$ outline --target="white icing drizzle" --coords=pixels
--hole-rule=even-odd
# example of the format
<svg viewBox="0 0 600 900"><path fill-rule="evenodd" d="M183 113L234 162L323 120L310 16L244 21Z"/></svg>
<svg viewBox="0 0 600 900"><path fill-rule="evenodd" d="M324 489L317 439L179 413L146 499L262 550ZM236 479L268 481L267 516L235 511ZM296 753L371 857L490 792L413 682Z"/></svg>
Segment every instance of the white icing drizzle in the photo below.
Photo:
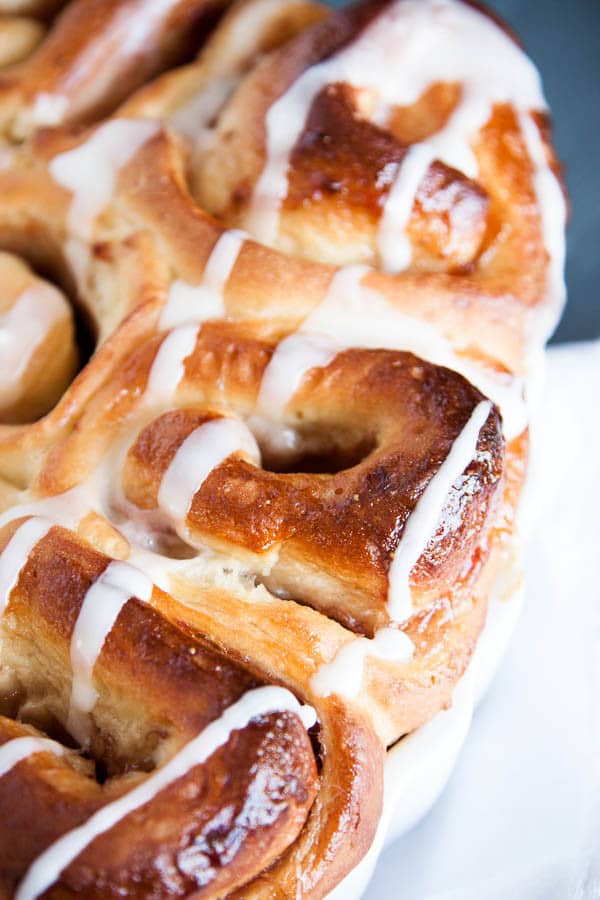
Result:
<svg viewBox="0 0 600 900"><path fill-rule="evenodd" d="M66 96L42 91L36 95L31 112L31 123L37 126L55 126L59 125L63 122L69 107L69 101Z"/></svg>
<svg viewBox="0 0 600 900"><path fill-rule="evenodd" d="M378 233L378 248L384 270L397 272L408 268L412 258L412 247L406 231L413 207L416 194L424 175L435 158L430 147L420 143L410 147L402 161L400 170L401 176L394 179L383 207Z"/></svg>
<svg viewBox="0 0 600 900"><path fill-rule="evenodd" d="M20 396L22 389L21 380L35 351L46 338L58 321L66 317L69 308L64 297L59 290L49 284L38 282L25 290L5 314L0 314L0 410L15 402Z"/></svg>
<svg viewBox="0 0 600 900"><path fill-rule="evenodd" d="M58 524L71 530L75 528L80 520L90 510L90 504L82 485L60 494L20 504L10 508L0 515L0 528L18 518L29 516L43 517L49 521L49 525Z"/></svg>
<svg viewBox="0 0 600 900"><path fill-rule="evenodd" d="M265 417L276 418L280 416L308 370L314 367L328 365L337 353L346 348L355 347L409 351L431 363L449 368L459 373L495 403L502 412L505 436L510 439L520 434L527 424L527 412L519 379L507 377L507 381L487 373L479 366L457 355L449 342L432 324L400 312L379 292L363 284L363 279L373 270L363 265L343 267L335 273L324 299L303 322L299 330L279 344L263 376L257 407Z"/></svg>
<svg viewBox="0 0 600 900"><path fill-rule="evenodd" d="M200 327L196 325L182 325L172 331L166 336L158 350L150 371L144 398L144 403L149 406L158 405L171 401L185 373L185 361L193 352L198 338Z"/></svg>
<svg viewBox="0 0 600 900"><path fill-rule="evenodd" d="M120 466L114 464L113 454L83 482L70 490L57 495L22 503L12 507L0 514L0 528L16 519L28 516L43 517L48 523L48 528L57 525L76 532L80 523L88 514L94 512L111 522L111 508L109 498L114 487L114 472L119 470ZM117 524L118 529L130 543L129 562L137 568L147 572L153 583L168 592L170 588L169 579L171 572L182 566L186 561L165 557L153 549L147 551L139 542L149 541L148 546L153 547L151 535L146 531L136 532L135 523L127 521ZM0 580L5 570L0 563ZM0 614L3 605L0 601Z"/></svg>
<svg viewBox="0 0 600 900"><path fill-rule="evenodd" d="M540 214L544 244L549 258L547 278L547 292L545 308L534 311L534 317L540 320L538 326L540 339L544 342L548 339L560 316L566 297L566 288L564 276L565 252L565 233L567 217L567 206L560 183L549 165L546 150L538 126L529 114L521 113L519 117L520 126L534 170L534 185Z"/></svg>
<svg viewBox="0 0 600 900"><path fill-rule="evenodd" d="M257 414L275 420L282 417L287 404L299 388L304 377L311 368L326 367L335 357L340 348L337 342L326 335L310 333L305 334L305 323L297 332L287 337L278 344L263 374L256 406Z"/></svg>
<svg viewBox="0 0 600 900"><path fill-rule="evenodd" d="M414 653L414 644L408 636L398 629L387 627L379 630L372 639L364 637L358 637L343 646L331 661L321 666L311 679L311 687L318 696L326 697L334 693L348 699L356 699L363 685L365 663L368 658L382 660L397 664L409 661Z"/></svg>
<svg viewBox="0 0 600 900"><path fill-rule="evenodd" d="M35 754L42 752L51 752L58 756L64 754L64 748L59 744L49 739L32 736L23 736L8 741L0 746L0 779L10 771L20 762Z"/></svg>
<svg viewBox="0 0 600 900"><path fill-rule="evenodd" d="M347 47L325 61L307 69L269 109L266 118L266 162L255 187L248 229L263 242L273 243L277 233L280 205L287 195L289 156L301 135L314 98L329 84L343 82L375 93L378 102L372 120L384 125L394 107L412 105L436 82L461 83L461 101L442 130L412 148L401 165L387 201L380 225L379 246L384 268L395 273L406 267L412 254L404 233L419 183L434 159L439 159L473 177L477 174L477 165L470 143L472 137L489 119L494 102L512 102L518 110L546 109L538 71L518 46L489 17L458 0L398 0L379 16Z"/></svg>
<svg viewBox="0 0 600 900"><path fill-rule="evenodd" d="M401 271L410 265L412 250L406 231L418 188L434 160L440 160L474 178L478 171L477 161L470 147L470 138L480 130L491 116L493 99L478 94L471 83L463 86L461 100L444 127L425 141L412 145L401 164L385 203L379 229L378 242L382 268L392 273Z"/></svg>
<svg viewBox="0 0 600 900"><path fill-rule="evenodd" d="M249 691L187 744L168 762L128 793L103 807L91 816L86 823L61 837L39 856L28 870L15 895L15 900L33 900L48 889L59 877L63 870L98 836L106 832L130 813L149 803L163 790L176 780L184 776L193 768L201 764L229 741L232 732L243 729L255 718L273 713L289 711L299 716L308 729L316 719L314 710L307 706L301 706L294 696L284 688L273 686L266 686Z"/></svg>
<svg viewBox="0 0 600 900"><path fill-rule="evenodd" d="M479 434L489 415L491 408L490 401L482 401L476 406L467 423L453 444L450 452L427 486L407 521L400 541L393 557L389 572L388 613L394 622L404 622L412 613L412 603L409 581L410 573L427 546L437 527L447 498L453 484L462 474L475 457Z"/></svg>
<svg viewBox="0 0 600 900"><path fill-rule="evenodd" d="M157 131L159 127L155 121L116 118L95 129L90 138L73 149L57 155L50 163L50 171L56 182L73 193L67 224L71 233L82 240L91 241L95 219L108 205L114 193L119 173L138 151Z"/></svg>
<svg viewBox="0 0 600 900"><path fill-rule="evenodd" d="M243 452L258 464L260 460L260 451L252 433L244 423L238 420L229 418L217 418L204 423L192 432L181 444L162 478L158 494L158 506L182 527L191 506L193 498L213 470L234 453Z"/></svg>
<svg viewBox="0 0 600 900"><path fill-rule="evenodd" d="M123 8L122 14L112 21L112 29L107 33L111 49L116 48L119 55L123 57L129 57L142 53L148 52L154 31L173 10L176 5L175 0L144 0L143 15L132 17L127 8Z"/></svg>
<svg viewBox="0 0 600 900"><path fill-rule="evenodd" d="M91 84L89 74L99 69L94 81L92 92L104 83L110 85L115 57L127 58L146 51L152 38L152 33L173 8L174 4L173 0L145 0L143 14L134 18L124 9L103 23L103 28L96 33L85 49L87 59L78 61L78 69L85 68L84 83L87 78L89 88ZM64 121L71 107L77 107L77 97L42 91L36 95L31 114L33 125L59 125ZM65 89L68 94L69 88L68 79L64 79ZM110 55L110 61L107 57L107 50Z"/></svg>
<svg viewBox="0 0 600 900"><path fill-rule="evenodd" d="M206 263L201 282L195 286L179 279L171 285L168 299L161 315L159 326L163 331L190 322L198 323L210 319L225 316L224 297L224 290L247 236L243 231L230 230L222 233L215 245Z"/></svg>
<svg viewBox="0 0 600 900"><path fill-rule="evenodd" d="M17 529L0 555L0 616L3 615L13 590L18 583L21 572L27 563L30 554L36 545L48 532L52 526L52 522L42 518L31 518L26 521Z"/></svg>
<svg viewBox="0 0 600 900"><path fill-rule="evenodd" d="M77 737L86 731L86 725L81 716L92 711L99 694L93 684L93 670L106 639L113 627L123 606L134 596L149 603L153 588L152 581L140 570L125 562L112 561L102 574L90 587L84 596L71 638L70 654L72 669L72 687L68 723L67 727Z"/></svg>

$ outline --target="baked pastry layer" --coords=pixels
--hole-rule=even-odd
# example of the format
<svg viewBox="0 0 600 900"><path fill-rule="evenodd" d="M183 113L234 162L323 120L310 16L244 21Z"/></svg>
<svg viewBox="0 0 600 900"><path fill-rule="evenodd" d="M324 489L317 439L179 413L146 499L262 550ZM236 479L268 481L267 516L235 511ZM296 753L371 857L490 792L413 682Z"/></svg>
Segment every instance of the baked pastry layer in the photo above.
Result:
<svg viewBox="0 0 600 900"><path fill-rule="evenodd" d="M510 35L483 11L460 0L366 2L331 14L313 3L248 0L223 12L220 4L118 0L103 4L75 2L0 8L0 26L22 36L21 61L0 57L0 337L8 351L0 360L0 575L2 714L0 718L0 892L19 897L85 895L323 897L365 856L378 825L386 748L446 707L478 641L492 587L512 555L528 449L528 379L562 302L563 201L538 75Z"/></svg>

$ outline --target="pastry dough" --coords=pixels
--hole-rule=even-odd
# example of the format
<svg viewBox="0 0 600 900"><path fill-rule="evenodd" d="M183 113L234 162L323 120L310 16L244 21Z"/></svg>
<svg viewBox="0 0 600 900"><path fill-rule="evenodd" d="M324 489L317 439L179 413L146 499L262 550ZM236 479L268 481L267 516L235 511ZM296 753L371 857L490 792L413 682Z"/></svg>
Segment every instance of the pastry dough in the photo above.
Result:
<svg viewBox="0 0 600 900"><path fill-rule="evenodd" d="M312 3L254 0L231 7L194 62L172 69L131 96L113 116L87 126L173 58L185 39L168 27L180 5L123 1L97 6L98 28L70 46L55 84L114 39L120 48L108 79L78 80L61 96L60 127L35 129L42 59L75 35L83 4L69 3L37 51L1 83L0 112L7 147L0 171L0 245L8 251L1 304L24 374L0 360L1 392L22 379L0 426L0 595L3 614L0 796L3 826L20 838L0 854L0 883L6 896L105 896L107 890L166 896L323 897L360 862L373 839L380 813L385 749L447 706L477 642L493 585L515 553L518 501L527 466L527 378L561 304L563 204L537 76L521 50L485 13L457 0L373 2L330 14ZM12 311L32 283L51 322L39 341ZM160 52L145 69L115 23L123 17L132 30L153 27ZM93 336L95 349L73 382L74 352L72 305ZM23 266L16 255L61 286L62 294ZM30 798L12 814L15 791ZM492 62L482 75L482 41ZM65 339L49 342L55 326Z"/></svg>

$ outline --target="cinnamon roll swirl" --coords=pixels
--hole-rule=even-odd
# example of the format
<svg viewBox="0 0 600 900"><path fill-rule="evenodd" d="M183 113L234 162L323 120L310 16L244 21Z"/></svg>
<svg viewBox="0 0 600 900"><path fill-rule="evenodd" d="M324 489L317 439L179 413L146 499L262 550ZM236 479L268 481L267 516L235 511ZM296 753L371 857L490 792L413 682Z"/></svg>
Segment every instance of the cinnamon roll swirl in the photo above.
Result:
<svg viewBox="0 0 600 900"><path fill-rule="evenodd" d="M173 68L201 46L192 23L207 22L215 5L121 2L93 6L99 28L84 27L83 3L66 3L63 12L33 10L49 31L37 50L0 77L0 115L7 143L0 171L0 339L9 350L0 359L0 700L0 886L5 896L163 896L324 897L365 857L381 814L385 749L447 707L478 641L493 587L514 556L528 449L527 378L561 302L561 244L565 211L537 73L510 35L478 7L455 0L368 2L332 14L311 2L250 0L228 10L192 62ZM34 113L41 81L67 101L50 129ZM97 53L103 74L70 80ZM81 322L87 323L93 353L77 352Z"/></svg>

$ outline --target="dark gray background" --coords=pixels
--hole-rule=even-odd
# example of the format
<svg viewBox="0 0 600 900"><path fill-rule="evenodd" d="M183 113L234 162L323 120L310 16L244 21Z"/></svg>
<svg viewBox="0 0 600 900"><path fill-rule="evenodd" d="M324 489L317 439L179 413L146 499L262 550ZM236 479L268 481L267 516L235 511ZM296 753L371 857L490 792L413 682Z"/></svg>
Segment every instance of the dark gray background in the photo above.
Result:
<svg viewBox="0 0 600 900"><path fill-rule="evenodd" d="M583 340L600 336L600 300L598 286L600 272L600 0L487 0L487 5L496 10L519 34L529 54L537 64L542 74L546 96L554 116L555 140L559 156L565 165L572 213L567 246L567 281L569 296L567 308L555 336L556 341ZM343 5L339 0L332 0L332 5Z"/></svg>

